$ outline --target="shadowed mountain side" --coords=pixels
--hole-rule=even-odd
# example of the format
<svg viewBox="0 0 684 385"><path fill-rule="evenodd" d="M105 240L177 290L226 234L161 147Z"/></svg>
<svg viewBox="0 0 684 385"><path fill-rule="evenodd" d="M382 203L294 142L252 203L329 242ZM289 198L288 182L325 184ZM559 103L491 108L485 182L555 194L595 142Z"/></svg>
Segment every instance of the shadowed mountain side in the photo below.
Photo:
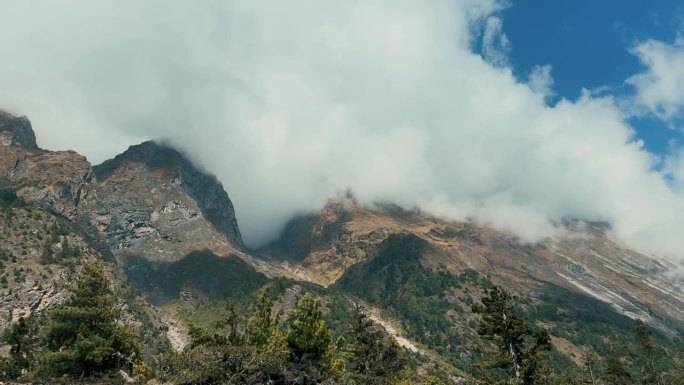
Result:
<svg viewBox="0 0 684 385"><path fill-rule="evenodd" d="M277 241L262 248L259 253L275 259L293 262L301 262L312 252L318 249L328 247L333 242L336 235L340 230L340 225L337 223L324 223L323 226L314 230L320 235L317 237L312 237L309 231L316 227L319 215L316 213L295 216L289 221L279 237Z"/></svg>
<svg viewBox="0 0 684 385"><path fill-rule="evenodd" d="M267 277L256 271L239 258L234 256L224 257L219 257L207 250L191 252L185 257L177 261L168 263L150 261L142 257L130 256L121 258L121 263L130 282L145 294L154 305L162 305L179 298L183 295L195 291L201 295L218 298L227 296L244 295L256 290L268 281Z"/></svg>

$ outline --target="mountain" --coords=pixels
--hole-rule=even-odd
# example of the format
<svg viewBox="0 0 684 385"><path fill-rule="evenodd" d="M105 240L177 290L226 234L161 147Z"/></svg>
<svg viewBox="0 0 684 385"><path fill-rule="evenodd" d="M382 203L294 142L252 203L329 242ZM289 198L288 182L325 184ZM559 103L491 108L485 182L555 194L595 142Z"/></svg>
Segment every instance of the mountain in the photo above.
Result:
<svg viewBox="0 0 684 385"><path fill-rule="evenodd" d="M179 152L167 146L148 141L130 148L114 158L94 167L101 199L98 203L101 213L111 213L111 218L100 218L103 222L98 222L98 227L106 226L107 238L120 245L129 249L136 241L120 239L120 235L130 229L131 224L138 237L137 244L159 241L163 239L184 244L218 244L225 240L234 248L244 249L232 203L220 182L213 176L199 170ZM159 258L166 259L175 257L162 253Z"/></svg>
<svg viewBox="0 0 684 385"><path fill-rule="evenodd" d="M0 141L5 147L14 146L20 146L26 148L37 149L35 134L32 129L30 121L25 117L16 117L0 110Z"/></svg>
<svg viewBox="0 0 684 385"><path fill-rule="evenodd" d="M622 356L629 366L637 362L624 354L635 318L646 321L666 349L673 349L673 338L684 333L684 283L669 273L676 267L666 259L633 251L610 237L609 225L572 220L559 224L565 236L532 243L521 242L514 234L469 222L454 222L391 204L363 205L348 197L331 200L321 211L293 217L277 240L255 251L245 247L228 193L216 177L199 168L181 152L165 144L149 141L136 145L95 167L74 151L49 151L38 148L29 120L0 112L0 283L2 295L0 331L28 314L41 314L67 297L64 286L86 261L104 260L130 322L139 326L149 355L186 346L194 324L216 330L235 314L249 312L256 292L268 290L280 314L286 314L306 291L322 301L326 319L336 333L348 336L352 305L357 304L413 353L421 370L437 371L454 380L476 374L488 346L477 337L477 317L469 308L482 299L483 291L497 285L514 294L522 311L551 334L553 364L560 368L579 367L587 353Z"/></svg>
<svg viewBox="0 0 684 385"><path fill-rule="evenodd" d="M519 292L529 292L544 284L551 284L606 303L617 313L645 320L655 327L671 333L684 330L684 293L682 282L669 275L676 267L666 259L642 254L630 249L610 238L608 228L602 224L569 221L564 225L566 235L559 239L547 239L533 244L523 243L512 234L473 224L447 221L415 211L408 211L396 206L387 204L370 207L359 205L352 200L337 200L329 203L320 213L296 218L288 223L280 239L262 249L263 254L275 260L285 262L312 281L327 286L336 283L350 267L373 258L386 240L394 234L410 235L426 244L419 258L421 265L434 271L444 271L456 276L467 270L475 270L481 274L490 276L493 282Z"/></svg>

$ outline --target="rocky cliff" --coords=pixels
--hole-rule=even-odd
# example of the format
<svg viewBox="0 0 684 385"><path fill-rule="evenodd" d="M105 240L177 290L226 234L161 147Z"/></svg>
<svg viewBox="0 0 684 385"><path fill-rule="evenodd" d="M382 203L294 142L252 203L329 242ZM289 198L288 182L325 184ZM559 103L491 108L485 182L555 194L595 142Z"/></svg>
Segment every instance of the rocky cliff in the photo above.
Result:
<svg viewBox="0 0 684 385"><path fill-rule="evenodd" d="M82 201L86 201L94 197L95 184L93 170L86 158L72 151L61 151L55 152L43 150L37 147L34 134L29 121L24 117L18 118L12 117L4 113L0 113L0 186L10 186L15 190L17 195L28 203L38 205L49 209L72 220L77 219L77 208Z"/></svg>
<svg viewBox="0 0 684 385"><path fill-rule="evenodd" d="M35 135L32 129L30 121L25 116L17 117L0 110L0 143L4 146L18 146L35 149L37 147Z"/></svg>
<svg viewBox="0 0 684 385"><path fill-rule="evenodd" d="M97 200L84 207L83 215L89 216L100 237L106 240L115 255L126 256L137 255L151 261L164 262L174 262L197 250L209 250L215 254L224 256L242 250L244 246L241 239L232 204L222 186L215 178L197 169L177 151L169 147L151 142L129 147L124 153L94 168L98 180Z"/></svg>
<svg viewBox="0 0 684 385"><path fill-rule="evenodd" d="M102 185L109 185L111 177L118 178L128 170L140 171L144 170L155 177L167 178L159 182L169 181L195 202L196 206L207 221L234 246L240 249L244 248L232 203L222 185L215 177L199 169L184 156L173 148L149 141L138 145L132 146L125 152L95 167L95 172Z"/></svg>

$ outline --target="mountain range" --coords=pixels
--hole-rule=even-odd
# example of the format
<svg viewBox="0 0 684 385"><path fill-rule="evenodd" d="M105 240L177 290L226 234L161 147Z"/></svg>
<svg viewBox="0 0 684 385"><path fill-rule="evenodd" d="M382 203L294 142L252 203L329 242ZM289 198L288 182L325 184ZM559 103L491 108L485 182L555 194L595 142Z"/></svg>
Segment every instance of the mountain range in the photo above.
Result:
<svg viewBox="0 0 684 385"><path fill-rule="evenodd" d="M622 349L634 320L640 319L653 328L665 346L684 332L684 282L674 274L678 267L667 259L630 249L610 236L610 224L570 219L558 225L565 235L532 243L522 241L512 232L497 230L472 222L457 222L387 202L368 205L358 203L351 194L332 198L320 211L298 215L289 221L277 240L253 250L243 243L229 191L216 177L196 166L179 150L152 140L134 146L100 165L91 165L85 157L73 151L49 151L38 147L29 119L0 112L0 187L3 203L0 231L2 257L0 329L6 329L23 316L53 307L65 298L64 284L79 265L70 255L76 249L81 258L106 260L115 285L135 293L127 307L128 318L139 324L149 324L149 340L181 349L187 344L189 322L207 322L216 302L226 298L245 299L267 283L279 287L277 308L289 309L306 290L322 299L331 325L335 325L335 305L340 299L360 304L406 348L424 357L423 365L437 366L457 379L479 356L478 349L463 349L477 339L471 305L482 298L482 290L496 284L515 294L530 317L550 331L556 359L566 365L579 365L589 351L600 355Z"/></svg>

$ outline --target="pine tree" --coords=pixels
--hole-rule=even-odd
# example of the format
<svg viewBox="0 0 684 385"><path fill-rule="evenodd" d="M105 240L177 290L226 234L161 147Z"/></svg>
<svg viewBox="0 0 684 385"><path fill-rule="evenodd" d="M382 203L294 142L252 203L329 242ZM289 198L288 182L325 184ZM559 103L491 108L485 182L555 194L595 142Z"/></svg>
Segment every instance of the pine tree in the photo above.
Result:
<svg viewBox="0 0 684 385"><path fill-rule="evenodd" d="M378 325L374 322L357 306L355 310L355 320L352 332L353 339L352 352L352 369L357 373L355 377L362 383L371 384L381 384L397 375L407 364L406 358L400 346Z"/></svg>
<svg viewBox="0 0 684 385"><path fill-rule="evenodd" d="M544 368L545 352L550 349L550 338L548 332L543 329L536 331L531 328L515 311L512 303L514 299L504 290L494 285L490 290L485 292L480 304L472 305L473 312L482 316L478 328L478 334L484 338L492 341L497 347L498 353L494 364L504 369L508 369L510 380L527 385L546 381L539 376L545 372ZM528 346L528 338L534 339L534 345Z"/></svg>
<svg viewBox="0 0 684 385"><path fill-rule="evenodd" d="M29 325L25 318L21 317L10 329L5 339L6 342L11 345L10 352L12 359L17 367L26 368L28 367L29 359L29 344L30 332Z"/></svg>
<svg viewBox="0 0 684 385"><path fill-rule="evenodd" d="M35 317L32 315L27 318L22 317L7 330L3 336L3 341L10 346L10 355L3 361L2 374L3 377L16 379L20 376L23 370L28 369L33 357L37 344L38 326Z"/></svg>
<svg viewBox="0 0 684 385"><path fill-rule="evenodd" d="M596 370L598 363L598 358L594 352L588 352L583 355L582 360L582 365L585 370L583 377L585 383L593 385L597 385L597 375Z"/></svg>
<svg viewBox="0 0 684 385"><path fill-rule="evenodd" d="M295 357L301 359L320 360L330 344L331 338L331 334L324 320L322 320L322 313L319 302L315 300L307 293L299 302L297 306L293 311L290 317L289 328L286 334L286 340Z"/></svg>
<svg viewBox="0 0 684 385"><path fill-rule="evenodd" d="M246 330L246 336L249 343L260 348L266 345L273 334L277 321L271 318L271 314L273 305L271 298L267 295L265 291L261 291L257 297L254 314L248 321L245 328Z"/></svg>
<svg viewBox="0 0 684 385"><path fill-rule="evenodd" d="M289 357L290 353L289 347L285 336L278 328L274 328L263 350L263 354L270 363L281 365L285 363Z"/></svg>
<svg viewBox="0 0 684 385"><path fill-rule="evenodd" d="M118 324L119 310L110 287L110 282L104 272L102 265L98 263L86 264L74 284L67 288L73 295L59 306L48 313L44 344L47 351L38 358L39 365L35 373L40 377L68 375L72 377L82 377L107 372L121 367L139 352L140 345L130 328Z"/></svg>
<svg viewBox="0 0 684 385"><path fill-rule="evenodd" d="M240 330L240 327L244 325L244 320L237 312L235 303L229 300L225 301L225 308L228 314L225 319L222 323L228 328L228 333L227 337L228 341L231 345L242 345L244 342L244 331Z"/></svg>
<svg viewBox="0 0 684 385"><path fill-rule="evenodd" d="M674 360L673 367L670 371L668 375L669 380L671 385L684 385L684 336L679 336L675 341L674 347L675 346L677 347L673 353Z"/></svg>
<svg viewBox="0 0 684 385"><path fill-rule="evenodd" d="M606 368L603 374L602 378L606 385L631 385L633 384L631 375L627 371L624 367L623 363L619 358L615 357L609 357L606 361Z"/></svg>
<svg viewBox="0 0 684 385"><path fill-rule="evenodd" d="M640 348L642 365L640 371L640 380L642 385L663 385L664 382L661 373L657 370L658 362L664 353L664 350L659 346L654 343L651 333L647 325L642 321L638 319L635 321L634 332L636 337L636 341Z"/></svg>

